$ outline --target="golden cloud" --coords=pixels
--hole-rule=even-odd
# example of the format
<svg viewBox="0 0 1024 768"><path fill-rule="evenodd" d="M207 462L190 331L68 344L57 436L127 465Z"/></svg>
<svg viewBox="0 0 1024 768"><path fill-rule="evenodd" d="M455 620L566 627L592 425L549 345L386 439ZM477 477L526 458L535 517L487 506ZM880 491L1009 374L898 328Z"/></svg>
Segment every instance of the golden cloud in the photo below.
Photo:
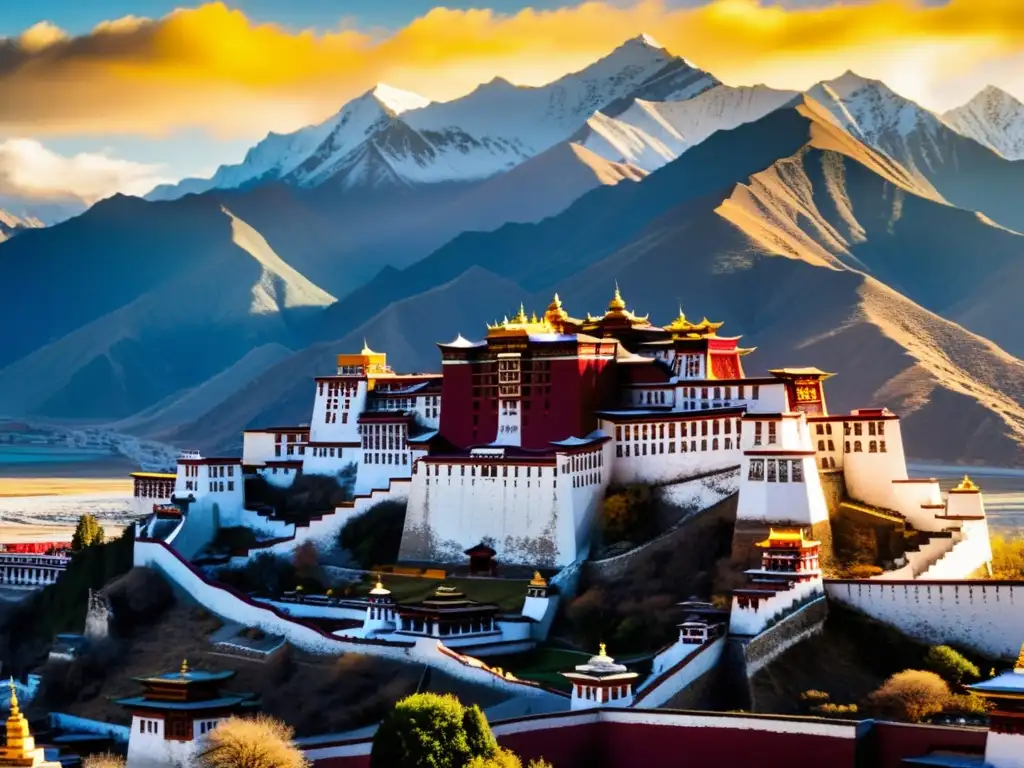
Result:
<svg viewBox="0 0 1024 768"><path fill-rule="evenodd" d="M1018 0L950 0L943 6L926 5L923 0L882 0L791 10L753 0L713 0L700 8L672 9L659 0L639 0L633 5L596 1L549 11L526 10L510 16L486 10L459 11L437 8L390 35L377 36L355 30L291 32L275 24L258 24L220 2L176 11L156 21L131 17L102 23L87 35L71 37L48 23L37 24L16 38L0 39L0 131L51 133L159 133L196 125L223 135L250 136L293 129L328 116L348 99L382 81L437 99L452 98L497 75L522 84L539 84L586 65L633 35L649 32L669 49L733 84L765 83L778 87L803 88L848 69L887 81L892 87L931 106L950 107L990 82L1012 89L1024 67L1024 4Z"/></svg>

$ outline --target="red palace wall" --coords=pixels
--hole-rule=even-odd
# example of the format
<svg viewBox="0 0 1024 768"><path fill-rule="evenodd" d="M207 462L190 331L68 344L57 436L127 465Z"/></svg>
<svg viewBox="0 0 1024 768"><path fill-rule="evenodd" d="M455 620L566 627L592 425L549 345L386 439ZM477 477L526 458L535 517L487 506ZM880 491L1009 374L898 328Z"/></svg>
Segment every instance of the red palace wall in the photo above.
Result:
<svg viewBox="0 0 1024 768"><path fill-rule="evenodd" d="M473 428L472 421L473 416L472 403L473 397L472 374L474 366L467 364L451 364L443 366L443 374L441 392L440 434L457 446L464 447L472 443Z"/></svg>
<svg viewBox="0 0 1024 768"><path fill-rule="evenodd" d="M733 716L705 713L631 710L588 715L584 713L546 716L494 724L499 743L522 757L524 764L533 758L544 758L556 768L674 768L687 764L726 766L730 768L792 768L795 761L812 768L903 768L902 758L922 756L936 750L972 751L983 754L986 730L864 722L859 724L808 719ZM369 742L364 742L358 755L319 758L310 754L315 768L369 768ZM812 734L798 732L803 721L805 728L828 732Z"/></svg>

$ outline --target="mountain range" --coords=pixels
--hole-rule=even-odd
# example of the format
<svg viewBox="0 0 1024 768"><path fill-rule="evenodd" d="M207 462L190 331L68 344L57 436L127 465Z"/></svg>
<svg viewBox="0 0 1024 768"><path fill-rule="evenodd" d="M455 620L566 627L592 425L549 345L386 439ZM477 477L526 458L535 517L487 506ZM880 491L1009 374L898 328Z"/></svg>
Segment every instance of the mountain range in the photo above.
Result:
<svg viewBox="0 0 1024 768"><path fill-rule="evenodd" d="M244 426L308 419L312 375L330 371L333 355L369 340L397 369L437 370L436 341L482 335L483 325L521 303L540 311L558 290L572 314L602 311L616 280L633 308L668 323L681 303L688 313L713 317L760 349L748 361L748 374L776 365L815 365L839 373L828 385L833 410L884 404L903 414L907 452L915 458L1007 464L1018 460L1024 437L1024 334L1014 298L1024 280L1024 215L1014 203L1024 172L1014 148L1024 109L988 90L960 109L939 117L878 82L849 73L801 93L759 87L731 87L640 36L584 70L537 89L495 80L452 102L436 103L382 85L347 104L325 123L258 143L239 166L222 166L213 177L155 189L146 200L116 196L57 226L25 230L0 245L0 261L10 278L0 285L0 312L13 333L0 346L0 414L98 422L132 434L208 450L235 449Z"/></svg>

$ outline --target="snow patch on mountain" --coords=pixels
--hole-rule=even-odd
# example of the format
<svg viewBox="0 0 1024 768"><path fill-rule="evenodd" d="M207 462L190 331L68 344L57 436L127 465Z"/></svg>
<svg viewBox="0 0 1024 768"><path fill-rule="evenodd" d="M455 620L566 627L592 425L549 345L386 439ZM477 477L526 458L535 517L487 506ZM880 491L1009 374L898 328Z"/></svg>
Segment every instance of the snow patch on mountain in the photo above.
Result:
<svg viewBox="0 0 1024 768"><path fill-rule="evenodd" d="M918 131L935 132L941 125L939 118L932 112L893 91L881 81L861 77L850 70L838 78L820 83L812 87L807 94L831 111L843 127L856 137L874 146L906 138Z"/></svg>
<svg viewBox="0 0 1024 768"><path fill-rule="evenodd" d="M988 86L967 103L943 114L942 120L955 131L984 145L1010 160L1024 159L1024 104L1006 92L993 86Z"/></svg>
<svg viewBox="0 0 1024 768"><path fill-rule="evenodd" d="M772 89L762 85L747 87L732 87L720 84L687 100L655 102L638 99L627 109L614 118L598 111L589 121L577 139L582 145L611 162L626 162L650 172L673 160L688 149L720 130L730 130L744 123L755 121L796 98L797 92Z"/></svg>
<svg viewBox="0 0 1024 768"><path fill-rule="evenodd" d="M517 86L498 77L460 98L446 103L431 103L416 95L382 85L347 104L339 113L326 122L284 136L273 133L249 151L242 165L221 167L207 185L192 179L175 188L154 190L149 199L175 197L187 191L236 187L277 178L301 186L330 185L340 187L422 184L482 179L507 170L573 136L593 114L607 105L630 102L638 96L688 98L716 85L716 79L663 49L648 35L629 40L587 68L540 87Z"/></svg>

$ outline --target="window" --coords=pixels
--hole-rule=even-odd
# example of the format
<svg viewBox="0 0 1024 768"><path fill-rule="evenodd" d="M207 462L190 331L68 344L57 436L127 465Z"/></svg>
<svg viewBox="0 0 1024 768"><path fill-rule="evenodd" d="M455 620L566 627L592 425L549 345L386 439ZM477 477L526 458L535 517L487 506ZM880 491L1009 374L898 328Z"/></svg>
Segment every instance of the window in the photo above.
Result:
<svg viewBox="0 0 1024 768"><path fill-rule="evenodd" d="M888 452L886 450L886 442L885 440L881 440L880 442L879 440L879 451L882 453Z"/></svg>
<svg viewBox="0 0 1024 768"><path fill-rule="evenodd" d="M835 450L834 443L830 438L828 441L828 450L834 452Z"/></svg>
<svg viewBox="0 0 1024 768"><path fill-rule="evenodd" d="M874 436L876 433L876 426L874 422L870 422L868 425L868 432L869 436Z"/></svg>
<svg viewBox="0 0 1024 768"><path fill-rule="evenodd" d="M777 422L768 422L768 443L772 444L776 443L777 437Z"/></svg>
<svg viewBox="0 0 1024 768"><path fill-rule="evenodd" d="M228 481L227 486L227 490L229 491L233 491L234 489L234 482L232 481Z"/></svg>
<svg viewBox="0 0 1024 768"><path fill-rule="evenodd" d="M622 429L621 425L617 425L615 429L615 437L617 441L622 441Z"/></svg>
<svg viewBox="0 0 1024 768"><path fill-rule="evenodd" d="M762 481L764 478L764 467L765 459L751 459L749 470L748 479L752 481Z"/></svg>
<svg viewBox="0 0 1024 768"><path fill-rule="evenodd" d="M707 440L702 438L701 443L701 451L707 451Z"/></svg>
<svg viewBox="0 0 1024 768"><path fill-rule="evenodd" d="M779 474L779 482L788 482L788 474L789 462L785 460L779 460L778 464Z"/></svg>
<svg viewBox="0 0 1024 768"><path fill-rule="evenodd" d="M871 440L869 443L869 453L878 453L877 446L877 441ZM872 424L871 426L873 426L873 422Z"/></svg>
<svg viewBox="0 0 1024 768"><path fill-rule="evenodd" d="M802 461L798 460L794 460L792 463L792 482L804 482L803 473L803 468Z"/></svg>
<svg viewBox="0 0 1024 768"><path fill-rule="evenodd" d="M752 390L751 399L755 400L759 400L759 385L752 385Z"/></svg>
<svg viewBox="0 0 1024 768"><path fill-rule="evenodd" d="M863 426L860 422L854 423L854 432L855 436L862 436L862 426Z"/></svg>
<svg viewBox="0 0 1024 768"><path fill-rule="evenodd" d="M858 440L854 442L854 452L862 452L862 450L861 441Z"/></svg>
<svg viewBox="0 0 1024 768"><path fill-rule="evenodd" d="M767 459L767 482L777 482L777 461L774 459Z"/></svg>
<svg viewBox="0 0 1024 768"><path fill-rule="evenodd" d="M818 440L818 446L817 450L820 452L825 450L825 441L823 440Z"/></svg>
<svg viewBox="0 0 1024 768"><path fill-rule="evenodd" d="M712 450L718 450L719 448L719 439L717 438L713 438L712 443Z"/></svg>
<svg viewBox="0 0 1024 768"><path fill-rule="evenodd" d="M849 453L851 450L851 446L850 441L846 440L844 448L845 448L845 453Z"/></svg>
<svg viewBox="0 0 1024 768"><path fill-rule="evenodd" d="M616 448L616 456L620 458L623 456L623 446L621 445L617 445Z"/></svg>
<svg viewBox="0 0 1024 768"><path fill-rule="evenodd" d="M819 422L816 426L816 434L820 435L824 434L824 425L820 423Z"/></svg>
<svg viewBox="0 0 1024 768"><path fill-rule="evenodd" d="M731 450L732 448L732 439L728 437L726 437L724 442L724 446L725 450Z"/></svg>
<svg viewBox="0 0 1024 768"><path fill-rule="evenodd" d="M755 422L754 427L754 438L753 445L762 445L762 422Z"/></svg>
<svg viewBox="0 0 1024 768"><path fill-rule="evenodd" d="M885 423L883 422L879 422L877 426L877 434L880 436L884 435L884 429Z"/></svg>

